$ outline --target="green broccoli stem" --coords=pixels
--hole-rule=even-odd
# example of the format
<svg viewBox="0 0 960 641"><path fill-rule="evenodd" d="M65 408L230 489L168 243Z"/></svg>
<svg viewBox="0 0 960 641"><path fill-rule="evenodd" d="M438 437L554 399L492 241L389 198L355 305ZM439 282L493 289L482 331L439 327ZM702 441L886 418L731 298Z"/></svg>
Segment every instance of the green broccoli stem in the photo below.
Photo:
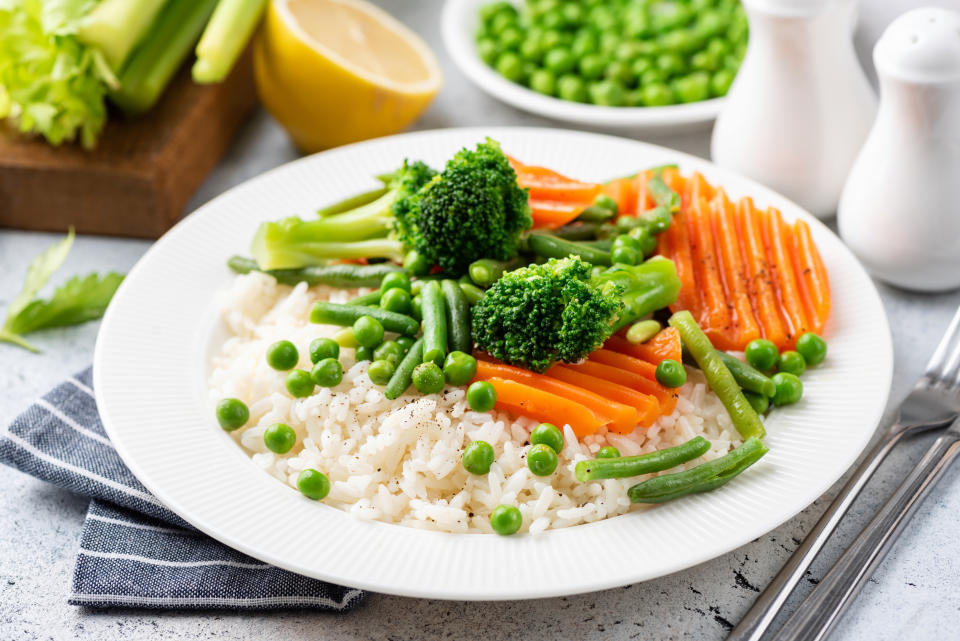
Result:
<svg viewBox="0 0 960 641"><path fill-rule="evenodd" d="M664 308L675 302L681 286L673 261L657 256L635 266L618 265L605 271L591 279L591 283L596 287L615 286L620 288L624 308L612 327L614 332L659 309Z"/></svg>
<svg viewBox="0 0 960 641"><path fill-rule="evenodd" d="M402 260L405 248L398 240L384 237L356 239L356 228L338 229L336 221L340 216L353 216L349 213L311 221L293 218L261 224L254 237L251 252L261 270L292 269L322 264L333 259L384 258L398 262ZM370 231L369 220L362 224L356 223L358 228Z"/></svg>

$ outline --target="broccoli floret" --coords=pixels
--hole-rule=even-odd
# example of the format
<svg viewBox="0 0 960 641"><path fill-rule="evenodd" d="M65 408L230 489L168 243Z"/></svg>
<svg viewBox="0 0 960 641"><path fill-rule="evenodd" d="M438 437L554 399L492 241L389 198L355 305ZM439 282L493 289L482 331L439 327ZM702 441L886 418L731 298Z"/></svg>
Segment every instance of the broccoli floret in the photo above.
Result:
<svg viewBox="0 0 960 641"><path fill-rule="evenodd" d="M441 174L432 178L419 192L409 198L396 200L392 208L396 220L399 239L451 275L465 274L470 263L480 258L508 259L516 255L521 233L532 225L527 191L517 185L517 176L497 142L489 138L472 150L463 148L449 161Z"/></svg>
<svg viewBox="0 0 960 641"><path fill-rule="evenodd" d="M577 362L596 349L609 337L613 325L623 307L620 297L622 289L617 284L595 288L590 282L591 265L578 258L552 259L541 265L532 265L509 272L491 286L472 310L472 337L479 347L500 360L538 372L546 371L555 361Z"/></svg>

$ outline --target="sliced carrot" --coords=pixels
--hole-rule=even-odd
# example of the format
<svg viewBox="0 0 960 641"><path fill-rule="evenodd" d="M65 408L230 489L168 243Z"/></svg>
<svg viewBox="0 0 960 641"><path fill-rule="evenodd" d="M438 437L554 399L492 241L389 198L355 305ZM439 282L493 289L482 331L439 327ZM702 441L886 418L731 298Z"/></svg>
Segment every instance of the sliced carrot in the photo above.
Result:
<svg viewBox="0 0 960 641"><path fill-rule="evenodd" d="M665 387L645 376L624 368L594 360L589 360L574 364L563 365L579 373L592 376L625 386L642 393L657 398L660 416L672 413L676 405L678 393ZM626 355L627 359L632 358Z"/></svg>
<svg viewBox="0 0 960 641"><path fill-rule="evenodd" d="M557 228L573 220L588 206L581 203L575 203L552 201L538 201L530 200L531 214L535 228Z"/></svg>
<svg viewBox="0 0 960 641"><path fill-rule="evenodd" d="M634 410L635 421L625 429L620 425L613 423L609 426L610 430L619 433L628 433L633 431L638 424L645 427L651 425L659 415L659 402L655 397L641 393L629 387L597 377L573 370L564 365L557 364L550 368L546 374L567 384L578 386L611 401L628 406Z"/></svg>
<svg viewBox="0 0 960 641"><path fill-rule="evenodd" d="M689 310L696 318L701 314L702 308L697 290L697 284L686 221L689 211L683 211L675 216L673 222L668 230L660 236L659 247L660 253L673 261L681 286L676 303L670 308L674 311Z"/></svg>
<svg viewBox="0 0 960 641"><path fill-rule="evenodd" d="M492 378L488 381L497 392L497 407L521 415L528 416L537 420L552 423L559 426L569 424L578 437L586 436L595 432L604 424L603 420L583 405L558 395L547 392L528 385L500 378Z"/></svg>
<svg viewBox="0 0 960 641"><path fill-rule="evenodd" d="M627 370L653 381L656 381L655 375L656 365L626 354L605 348L601 348L589 354L587 359Z"/></svg>
<svg viewBox="0 0 960 641"><path fill-rule="evenodd" d="M812 322L811 331L822 332L831 309L831 301L829 284L826 271L820 254L813 240L809 227L806 222L799 220L794 224L792 243L797 274L813 314L810 318Z"/></svg>
<svg viewBox="0 0 960 641"><path fill-rule="evenodd" d="M712 222L718 257L722 266L721 273L728 299L732 303L734 333L732 337L735 344L734 348L742 349L749 342L760 337L760 328L755 316L752 303L748 291L748 284L740 249L740 241L737 234L735 217L732 203L723 189L719 189L711 203Z"/></svg>
<svg viewBox="0 0 960 641"><path fill-rule="evenodd" d="M577 381L572 381L550 374L553 369L549 370L547 375L536 373L506 364L478 361L477 366L476 380L488 380L494 378L499 378L525 384L553 394L559 395L584 406L610 425L610 429L619 433L628 433L633 431L641 419L635 406L620 399L602 393Z"/></svg>
<svg viewBox="0 0 960 641"><path fill-rule="evenodd" d="M736 205L738 236L741 240L744 262L749 280L748 289L764 338L770 340L779 347L786 346L786 329L780 317L778 305L771 281L771 276L764 246L759 212L755 210L752 199L747 197L740 200Z"/></svg>
<svg viewBox="0 0 960 641"><path fill-rule="evenodd" d="M557 173L545 174L519 173L518 178L518 184L528 189L530 200L552 200L570 202L581 202L592 203L601 190L601 185L594 183L580 182Z"/></svg>
<svg viewBox="0 0 960 641"><path fill-rule="evenodd" d="M637 198L635 176L630 176L609 181L602 186L603 193L613 199L618 204L618 212L622 215L634 215Z"/></svg>
<svg viewBox="0 0 960 641"><path fill-rule="evenodd" d="M808 325L802 300L799 291L795 272L789 248L788 230L779 211L774 208L769 208L766 213L766 232L765 237L768 256L779 297L781 315L789 324L788 342L793 345L798 337L807 331Z"/></svg>
<svg viewBox="0 0 960 641"><path fill-rule="evenodd" d="M703 198L704 200L709 202L715 195L715 189L708 183L700 172L694 172L688 181L686 187L690 194L690 202L695 203L699 198Z"/></svg>
<svg viewBox="0 0 960 641"><path fill-rule="evenodd" d="M706 334L717 348L728 349L732 348L730 336L732 327L730 308L720 277L707 202L700 197L695 199L688 213L687 225L690 235L695 273L703 309L698 321Z"/></svg>
<svg viewBox="0 0 960 641"><path fill-rule="evenodd" d="M682 346L679 333L675 328L669 327L662 330L647 342L636 344L630 342L620 335L611 336L604 344L604 348L610 350L629 355L655 365L666 359L670 359L680 362L682 358Z"/></svg>
<svg viewBox="0 0 960 641"><path fill-rule="evenodd" d="M662 170L661 177L665 183L675 192L681 196L681 212L689 206L689 199L687 186L689 182L686 178L682 176L676 168L669 167Z"/></svg>
<svg viewBox="0 0 960 641"><path fill-rule="evenodd" d="M654 202L649 192L648 186L648 182L651 176L651 171L645 171L637 173L635 186L636 194L636 199L633 211L630 215L636 215L646 211L654 206Z"/></svg>

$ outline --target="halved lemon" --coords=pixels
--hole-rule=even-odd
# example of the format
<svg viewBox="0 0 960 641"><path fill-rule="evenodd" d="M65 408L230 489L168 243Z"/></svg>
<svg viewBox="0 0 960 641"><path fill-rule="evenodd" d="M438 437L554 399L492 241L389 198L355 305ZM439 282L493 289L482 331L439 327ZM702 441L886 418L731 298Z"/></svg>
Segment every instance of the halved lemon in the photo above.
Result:
<svg viewBox="0 0 960 641"><path fill-rule="evenodd" d="M271 0L254 44L254 68L259 95L265 106L286 129L298 147L307 153L360 140L396 133L406 128L424 111L441 87L442 76L435 56L418 36L383 10L360 0Z"/></svg>

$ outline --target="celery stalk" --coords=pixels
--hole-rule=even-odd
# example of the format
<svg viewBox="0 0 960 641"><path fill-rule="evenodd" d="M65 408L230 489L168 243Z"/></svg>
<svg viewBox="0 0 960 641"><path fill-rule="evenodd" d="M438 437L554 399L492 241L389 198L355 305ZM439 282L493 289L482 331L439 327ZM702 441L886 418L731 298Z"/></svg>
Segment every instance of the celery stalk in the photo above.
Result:
<svg viewBox="0 0 960 641"><path fill-rule="evenodd" d="M111 68L115 71L120 69L136 45L145 37L166 0L102 0L83 20L77 31L77 37L83 42L100 50Z"/></svg>
<svg viewBox="0 0 960 641"><path fill-rule="evenodd" d="M128 114L137 114L148 110L154 105L173 76L191 51L216 5L216 0L169 0L157 17L148 35L130 57L120 74L121 89L110 93L111 100Z"/></svg>
<svg viewBox="0 0 960 641"><path fill-rule="evenodd" d="M259 21L267 0L220 0L195 50L197 59L192 69L192 77L196 83L214 83L222 81L226 78Z"/></svg>

